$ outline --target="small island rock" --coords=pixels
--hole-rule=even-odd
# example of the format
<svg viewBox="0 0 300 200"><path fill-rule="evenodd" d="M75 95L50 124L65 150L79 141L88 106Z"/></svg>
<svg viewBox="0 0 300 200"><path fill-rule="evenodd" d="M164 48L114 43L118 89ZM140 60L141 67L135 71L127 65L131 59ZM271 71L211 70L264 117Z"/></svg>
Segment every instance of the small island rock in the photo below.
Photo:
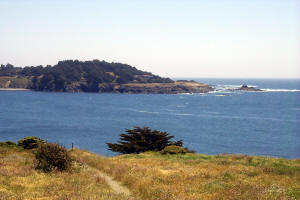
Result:
<svg viewBox="0 0 300 200"><path fill-rule="evenodd" d="M246 85L243 85L239 88L235 90L242 91L264 91L255 87L250 87Z"/></svg>

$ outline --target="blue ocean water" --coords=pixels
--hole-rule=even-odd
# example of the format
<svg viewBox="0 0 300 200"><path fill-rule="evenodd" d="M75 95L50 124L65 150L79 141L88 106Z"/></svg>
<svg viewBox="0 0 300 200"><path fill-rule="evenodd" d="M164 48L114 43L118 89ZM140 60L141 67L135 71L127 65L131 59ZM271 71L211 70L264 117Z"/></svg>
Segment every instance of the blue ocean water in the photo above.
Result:
<svg viewBox="0 0 300 200"><path fill-rule="evenodd" d="M106 94L84 93L54 93L23 91L0 91L0 141L10 140L15 141L26 136L34 135L53 142L58 142L69 148L73 142L77 147L107 156L116 155L107 150L106 142L118 142L119 134L124 132L126 128L132 128L136 126L147 126L151 128L169 132L177 140L183 140L185 146L195 150L199 153L211 154L230 153L238 153L252 155L263 155L290 158L300 158L300 80L224 79L196 79L199 81L211 84L217 88L216 92L205 94L152 95L148 94ZM230 92L227 88L235 88L242 84L253 85L267 90L264 92Z"/></svg>

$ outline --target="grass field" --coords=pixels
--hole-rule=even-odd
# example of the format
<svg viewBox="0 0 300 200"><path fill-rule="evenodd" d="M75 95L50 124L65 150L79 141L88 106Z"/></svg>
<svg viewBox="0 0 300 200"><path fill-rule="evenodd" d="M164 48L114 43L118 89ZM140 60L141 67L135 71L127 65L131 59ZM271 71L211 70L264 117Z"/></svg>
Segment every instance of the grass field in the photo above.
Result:
<svg viewBox="0 0 300 200"><path fill-rule="evenodd" d="M34 163L34 156L31 150L24 150L20 148L12 147L0 147L0 199L3 200L110 200L129 199L122 195L115 194L110 187L106 184L104 179L96 175L93 169L77 163L75 163L72 170L68 172L58 172L45 173L35 170Z"/></svg>
<svg viewBox="0 0 300 200"><path fill-rule="evenodd" d="M43 200L52 199L62 200L73 199L77 200L112 199L121 200L125 199L162 200L172 199L177 200L222 199L260 199L264 200L275 199L300 199L300 160L290 160L274 158L239 155L225 155L211 156L199 154L171 155L162 155L157 152L149 152L141 154L124 155L107 158L93 154L89 152L77 149L71 152L75 160L71 171L45 173L34 169L35 160L32 151L14 147L0 147L0 200L43 199ZM133 193L130 197L120 194L116 194L102 177L97 176L97 171L104 172L128 188Z"/></svg>
<svg viewBox="0 0 300 200"><path fill-rule="evenodd" d="M162 155L159 153L152 152L141 154L116 156L111 158L105 158L86 152L77 149L74 154L80 162L86 163L105 172L129 187L133 194L141 199L158 199L162 200L173 199L183 200L214 199L296 199L300 199L300 160L288 160L275 158L259 157L253 157L242 155L226 155L212 156L197 154L175 155Z"/></svg>

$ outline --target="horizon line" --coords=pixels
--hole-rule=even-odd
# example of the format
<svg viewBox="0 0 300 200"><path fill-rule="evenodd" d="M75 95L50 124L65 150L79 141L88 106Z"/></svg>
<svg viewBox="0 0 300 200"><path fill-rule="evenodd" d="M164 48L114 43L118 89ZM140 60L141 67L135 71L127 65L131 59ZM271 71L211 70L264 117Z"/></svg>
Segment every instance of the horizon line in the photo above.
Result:
<svg viewBox="0 0 300 200"><path fill-rule="evenodd" d="M278 79L276 80L280 79L284 80L285 79L293 80L297 79L295 80L300 80L300 77L168 77L172 79L178 79L176 80L183 79Z"/></svg>

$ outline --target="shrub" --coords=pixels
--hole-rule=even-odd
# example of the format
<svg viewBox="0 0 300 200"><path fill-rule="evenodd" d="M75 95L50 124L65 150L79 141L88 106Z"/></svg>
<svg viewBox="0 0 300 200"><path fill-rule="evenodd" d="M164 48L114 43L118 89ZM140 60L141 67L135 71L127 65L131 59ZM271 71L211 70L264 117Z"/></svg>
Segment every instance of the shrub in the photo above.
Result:
<svg viewBox="0 0 300 200"><path fill-rule="evenodd" d="M46 172L52 171L53 170L57 170L62 171L67 170L71 167L72 161L72 160L69 153L66 148L56 143L44 143L40 145L35 153L35 156L38 162L36 167L37 169L41 169Z"/></svg>
<svg viewBox="0 0 300 200"><path fill-rule="evenodd" d="M18 146L22 146L25 149L29 149L38 148L39 144L44 143L45 141L35 136L31 136L29 137L25 137L25 138L18 141Z"/></svg>
<svg viewBox="0 0 300 200"><path fill-rule="evenodd" d="M150 128L146 127L142 128L138 127L133 128L132 130L128 129L126 130L127 134L120 134L121 138L119 144L115 143L116 144L108 143L107 144L110 150L115 152L126 153L139 153L147 151L160 151L166 147L167 146L171 145L182 146L182 141L178 141L174 142L170 141L174 136L170 136L167 132L163 132L155 130L151 130Z"/></svg>
<svg viewBox="0 0 300 200"><path fill-rule="evenodd" d="M0 142L0 146L16 146L16 143L11 141L8 141L4 142Z"/></svg>
<svg viewBox="0 0 300 200"><path fill-rule="evenodd" d="M187 149L180 146L172 145L168 146L167 146L160 152L163 154L184 154L188 152Z"/></svg>

